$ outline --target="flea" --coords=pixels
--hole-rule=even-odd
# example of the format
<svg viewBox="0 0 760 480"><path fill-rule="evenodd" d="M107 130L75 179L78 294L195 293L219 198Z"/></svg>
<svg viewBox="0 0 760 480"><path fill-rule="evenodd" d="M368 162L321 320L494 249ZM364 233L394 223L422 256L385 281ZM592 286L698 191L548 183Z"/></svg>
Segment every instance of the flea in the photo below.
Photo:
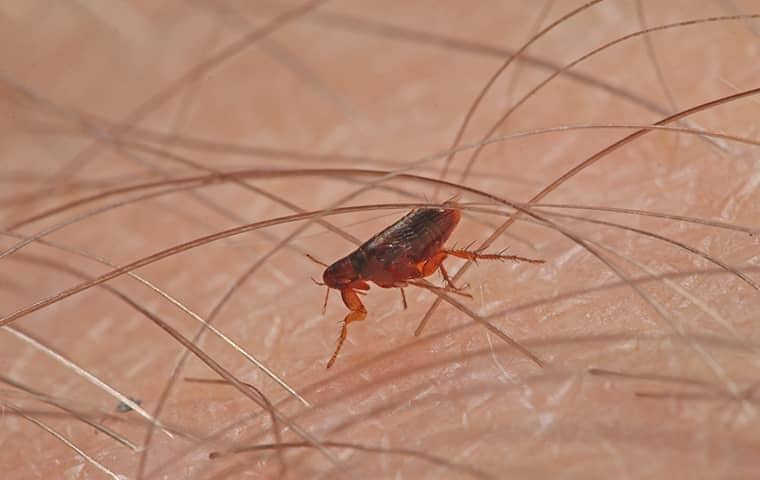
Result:
<svg viewBox="0 0 760 480"><path fill-rule="evenodd" d="M461 211L454 208L419 208L412 211L370 239L348 255L327 267L323 275L323 281L326 286L340 291L343 301L349 312L344 319L336 348L327 364L327 369L333 365L347 336L347 328L350 323L366 319L367 312L358 295L359 291L367 291L371 282L382 288L400 288L403 302L406 308L404 288L412 281L429 276L439 270L449 291L458 292L463 290L454 286L442 262L449 256L471 260L509 260L543 264L544 261L499 253L484 253L479 250L447 248L443 246L461 219Z"/></svg>

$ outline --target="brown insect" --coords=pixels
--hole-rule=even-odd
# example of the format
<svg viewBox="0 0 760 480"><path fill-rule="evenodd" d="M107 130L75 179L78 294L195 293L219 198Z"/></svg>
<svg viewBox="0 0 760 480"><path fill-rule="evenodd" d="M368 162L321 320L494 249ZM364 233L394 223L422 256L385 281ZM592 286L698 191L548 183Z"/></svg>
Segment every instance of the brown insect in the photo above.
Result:
<svg viewBox="0 0 760 480"><path fill-rule="evenodd" d="M340 291L344 303L350 311L345 317L335 351L326 365L328 369L333 365L347 336L347 328L350 323L366 319L367 311L357 294L370 289L369 281L382 288L400 288L405 309L407 305L403 288L411 281L429 276L440 270L448 291L461 293L462 289L455 287L442 262L449 256L472 260L507 260L540 263L545 261L498 253L488 254L478 250L444 248L444 244L460 221L461 213L457 208L417 208L371 238L353 252L329 266L310 257L327 268L323 275L323 280L328 289L332 288Z"/></svg>

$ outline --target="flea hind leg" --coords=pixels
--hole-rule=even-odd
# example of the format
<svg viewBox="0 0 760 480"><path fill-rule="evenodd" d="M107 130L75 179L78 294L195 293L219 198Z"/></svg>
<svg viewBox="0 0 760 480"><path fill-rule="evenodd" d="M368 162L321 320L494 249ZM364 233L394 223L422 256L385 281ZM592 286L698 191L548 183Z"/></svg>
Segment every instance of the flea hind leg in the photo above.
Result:
<svg viewBox="0 0 760 480"><path fill-rule="evenodd" d="M431 257L428 260L421 264L420 270L424 278L432 274L437 270L440 271L448 290L453 292L462 294L469 297L469 295L462 293L467 287L466 286L461 288L457 287L453 282L443 264L443 262L448 255L447 251L442 250Z"/></svg>
<svg viewBox="0 0 760 480"><path fill-rule="evenodd" d="M495 260L504 261L508 260L513 261L538 264L545 263L545 260L541 259L534 259L513 255L504 255L504 250L497 253L484 253L479 250L457 249L450 250L443 250L447 254L456 257L474 261L483 260Z"/></svg>
<svg viewBox="0 0 760 480"><path fill-rule="evenodd" d="M341 291L341 295L345 305L349 308L349 312L344 319L337 345L335 350L327 364L328 369L333 365L336 360L340 350L347 337L347 327L349 323L362 320L366 318L367 311L358 296L356 291L349 288Z"/></svg>
<svg viewBox="0 0 760 480"><path fill-rule="evenodd" d="M439 266L439 269L448 289L458 293L461 293L468 288L468 283L461 287L458 287L454 284L442 262ZM467 296L471 296L468 293Z"/></svg>

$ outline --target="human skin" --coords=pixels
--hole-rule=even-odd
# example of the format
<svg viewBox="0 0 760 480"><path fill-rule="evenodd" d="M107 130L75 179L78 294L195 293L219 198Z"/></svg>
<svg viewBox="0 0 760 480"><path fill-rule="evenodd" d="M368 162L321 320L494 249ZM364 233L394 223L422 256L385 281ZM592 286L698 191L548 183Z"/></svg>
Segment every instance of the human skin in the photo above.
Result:
<svg viewBox="0 0 760 480"><path fill-rule="evenodd" d="M263 262L214 315L214 324L311 403L307 408L228 345L206 331L197 346L209 359L191 356L162 406L161 398L184 347L155 322L164 322L190 340L200 324L166 298L126 275L13 319L20 332L0 334L2 376L67 404L147 449L133 451L70 415L9 384L1 386L0 466L6 479L109 477L35 422L44 422L110 471L128 478L670 478L751 478L760 470L757 378L758 238L747 233L757 227L757 95L747 95L661 125L681 130L651 130L604 155L541 199L539 203L622 208L724 222L719 226L633 214L528 207L487 250L547 260L543 265L479 261L457 280L473 297L449 296L471 312L486 320L539 357L546 365L536 364L451 304L440 304L419 337L413 333L437 296L422 288L407 287L408 309L404 311L398 291L373 287L362 300L369 311L366 320L352 324L334 368L325 368L347 309L333 290L323 316L324 287L314 285L324 270L303 254L331 264L357 245L315 222L273 255L275 243L305 225L296 221L245 232L163 258L134 272L204 319L247 269ZM437 180L467 112L494 73L539 30L583 4L579 2L450 2L165 2L99 3L5 2L0 9L1 78L0 223L6 233L28 236L104 206L159 191L154 189L114 195L18 226L23 220L75 200L129 185L249 169L246 177L217 177L218 182L136 201L86 216L44 238L121 266L171 247L244 224L348 205L488 201L479 191L501 199L501 214L466 211L449 244L481 243L514 212L504 204L526 204L562 174L641 128L685 110L758 88L758 20L715 18L760 13L751 1L602 2L561 23L534 43L500 75L478 105L457 146L477 143L512 104L558 69L606 43L645 28L699 19L714 19L629 38L560 74L519 106L497 130L499 136L563 126L597 126L506 138L483 149L465 181L460 180L473 148L454 156L445 179L470 191L401 176L364 188L384 175L354 174L351 169L395 172L431 155L444 153L405 172ZM115 268L34 242L0 260L0 315L8 316ZM24 331L155 413L173 435L152 428L136 411L117 412L119 400L22 339ZM361 242L402 216L410 207L329 215L321 219ZM200 63L257 30L240 52L213 63ZM235 379L256 387L281 415L275 437L267 402ZM260 178L250 169L288 169L292 176ZM450 258L445 263L452 275L464 262ZM629 231L588 219L633 227ZM258 444L262 450L231 453ZM367 189L341 205L342 197ZM157 94L156 106L140 107Z"/></svg>

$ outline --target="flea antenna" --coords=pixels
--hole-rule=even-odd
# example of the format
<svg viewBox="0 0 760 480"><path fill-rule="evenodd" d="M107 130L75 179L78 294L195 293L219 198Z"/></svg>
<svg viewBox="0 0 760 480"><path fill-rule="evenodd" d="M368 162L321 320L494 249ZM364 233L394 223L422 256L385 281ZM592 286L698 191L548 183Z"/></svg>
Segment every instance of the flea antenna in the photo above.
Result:
<svg viewBox="0 0 760 480"><path fill-rule="evenodd" d="M325 315L326 311L326 309L329 297L330 289L331 288L327 287L322 311L322 315Z"/></svg>
<svg viewBox="0 0 760 480"><path fill-rule="evenodd" d="M325 286L326 284L315 279L316 278L311 277L311 279L316 285L321 286Z"/></svg>
<svg viewBox="0 0 760 480"><path fill-rule="evenodd" d="M315 257L308 253L306 253L305 256L314 262L322 266L327 268L329 265L315 258Z"/></svg>

